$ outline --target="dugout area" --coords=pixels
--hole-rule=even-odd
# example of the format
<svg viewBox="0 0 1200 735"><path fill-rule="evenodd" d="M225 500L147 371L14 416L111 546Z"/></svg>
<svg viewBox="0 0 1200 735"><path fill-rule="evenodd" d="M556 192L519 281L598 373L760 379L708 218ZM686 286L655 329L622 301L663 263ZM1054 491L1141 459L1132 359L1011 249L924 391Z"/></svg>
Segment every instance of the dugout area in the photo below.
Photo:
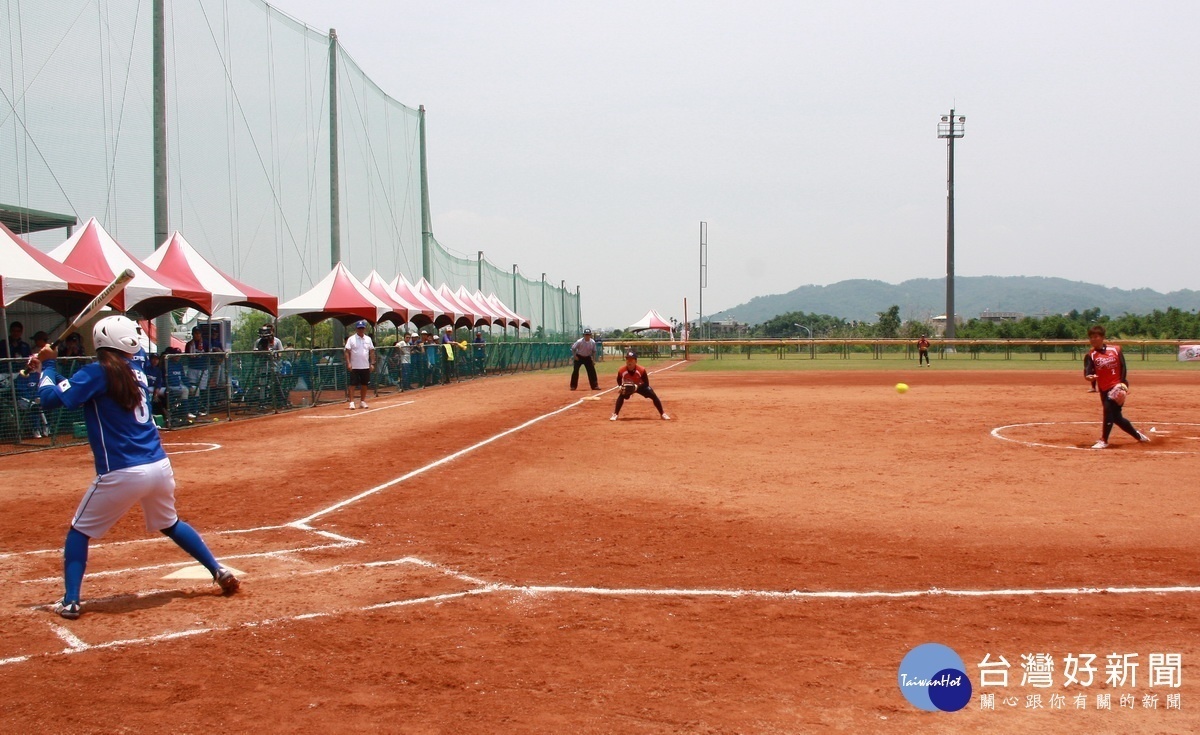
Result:
<svg viewBox="0 0 1200 735"><path fill-rule="evenodd" d="M1149 446L1114 433L1112 450L1087 451L1099 431L1099 402L1075 371L916 371L699 372L665 361L647 366L672 422L660 421L648 400L633 398L611 423L612 391L591 402L568 390L565 370L472 382L380 400L353 414L340 405L193 430L185 438L220 448L174 455L179 509L221 557L245 572L245 593L222 599L209 584L161 578L189 558L145 533L136 510L91 552L83 618L70 624L37 607L57 596L66 523L93 471L87 447L0 458L0 571L7 583L0 594L0 731L171 730L271 728L287 731L789 732L1200 731L1200 690L1190 669L1200 643L1200 554L1194 541L1200 507L1191 478L1200 462L1199 386L1192 372L1136 370L1126 414L1141 430L1157 429ZM925 714L906 703L894 680L905 652L930 640L950 645L973 667L987 654L1004 654L1016 669L1022 652L1178 652L1183 658L1182 710L982 710L974 703L956 714Z"/></svg>

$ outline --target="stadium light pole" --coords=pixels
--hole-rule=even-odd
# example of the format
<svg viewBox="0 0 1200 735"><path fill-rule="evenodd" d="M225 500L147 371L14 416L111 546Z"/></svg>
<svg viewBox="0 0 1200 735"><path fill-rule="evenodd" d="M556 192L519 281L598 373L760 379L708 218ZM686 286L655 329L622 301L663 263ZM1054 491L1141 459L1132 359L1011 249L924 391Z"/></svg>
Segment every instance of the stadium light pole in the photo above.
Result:
<svg viewBox="0 0 1200 735"><path fill-rule="evenodd" d="M562 334L566 337L566 322L565 297L566 293L565 284L565 279L563 279L560 284L561 306L561 320L560 325L562 330Z"/></svg>
<svg viewBox="0 0 1200 735"><path fill-rule="evenodd" d="M808 336L810 343L810 360L813 356L815 347L813 341L813 336L812 332L810 328L804 325L795 322L793 326L805 329L808 334Z"/></svg>
<svg viewBox="0 0 1200 735"><path fill-rule="evenodd" d="M545 327L546 319L545 286L546 288L546 273L541 273L541 319L542 339L547 340L547 331ZM514 310L516 307L514 303Z"/></svg>
<svg viewBox="0 0 1200 735"><path fill-rule="evenodd" d="M954 140L965 136L965 116L958 116L952 107L948 116L942 116L938 126L938 139L947 138L947 266L946 289L946 324L944 336L947 340L955 339L954 284ZM953 351L953 345L949 345L948 350Z"/></svg>
<svg viewBox="0 0 1200 735"><path fill-rule="evenodd" d="M698 314L697 326L702 339L704 335L703 324L703 292L707 285L707 223L704 221L700 221L700 256L699 279L699 294Z"/></svg>

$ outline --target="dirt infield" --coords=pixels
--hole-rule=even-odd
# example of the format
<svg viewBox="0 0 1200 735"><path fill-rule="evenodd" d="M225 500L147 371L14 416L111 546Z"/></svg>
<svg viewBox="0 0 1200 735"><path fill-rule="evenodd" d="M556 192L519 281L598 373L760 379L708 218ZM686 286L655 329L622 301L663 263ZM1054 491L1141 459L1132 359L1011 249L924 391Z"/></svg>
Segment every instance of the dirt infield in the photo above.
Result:
<svg viewBox="0 0 1200 735"><path fill-rule="evenodd" d="M634 397L611 423L612 392L593 402L567 390L564 371L484 380L389 397L353 413L342 405L165 435L179 482L178 507L225 562L245 572L243 594L223 599L212 585L162 578L191 561L170 543L145 532L139 512L129 514L90 554L83 618L67 623L41 607L61 594L61 545L68 520L93 471L87 447L0 458L0 648L0 732L89 732L631 732L1199 732L1200 553L1197 549L1200 382L1193 373L1136 371L1126 415L1155 440L1141 445L1116 430L1110 450L1086 450L1099 436L1099 402L1076 373L951 371L702 373L666 363L652 379L673 421L660 421L648 401ZM960 654L976 692L961 712L923 712L907 702L896 682L899 663L913 647L932 640ZM1095 683L1063 687L1065 655L1096 654ZM1053 687L1022 684L1022 654L1053 657ZM1104 660L1111 654L1137 654L1136 683L1107 684ZM1152 681L1150 655L1181 654L1182 682ZM987 655L1010 663L1007 686L982 687L979 665ZM994 711L979 697L994 692Z"/></svg>

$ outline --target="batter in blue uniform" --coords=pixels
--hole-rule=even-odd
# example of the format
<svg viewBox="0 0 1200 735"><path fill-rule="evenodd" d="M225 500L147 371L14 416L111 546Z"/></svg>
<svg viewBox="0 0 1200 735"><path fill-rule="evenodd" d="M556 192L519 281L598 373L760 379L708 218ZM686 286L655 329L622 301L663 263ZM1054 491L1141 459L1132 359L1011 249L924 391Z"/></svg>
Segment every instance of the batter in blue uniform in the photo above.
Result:
<svg viewBox="0 0 1200 735"><path fill-rule="evenodd" d="M148 530L162 532L209 570L225 595L238 591L239 581L231 571L220 566L198 533L175 514L173 471L152 418L147 378L144 371L146 356L140 345L141 328L124 316L110 316L97 322L92 332L98 360L77 370L69 379L57 374L55 362L57 355L53 347L45 346L30 360L29 369L42 371L38 390L43 408L82 408L97 475L84 496L72 520L64 548L64 597L55 607L60 616L73 620L80 616L80 592L87 561L90 540L100 538L135 504L141 504Z"/></svg>

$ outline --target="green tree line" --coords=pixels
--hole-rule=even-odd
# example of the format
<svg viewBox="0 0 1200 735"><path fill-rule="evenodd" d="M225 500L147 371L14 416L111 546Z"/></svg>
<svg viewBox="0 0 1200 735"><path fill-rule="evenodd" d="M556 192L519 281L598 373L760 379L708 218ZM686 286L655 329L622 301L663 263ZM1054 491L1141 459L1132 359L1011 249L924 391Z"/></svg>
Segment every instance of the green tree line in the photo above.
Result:
<svg viewBox="0 0 1200 735"><path fill-rule="evenodd" d="M1117 317L1102 314L1098 308L1040 317L1028 316L1016 321L993 322L975 318L957 327L956 336L962 339L1069 339L1086 340L1087 330L1093 324L1103 324L1109 336L1116 339L1200 340L1200 312L1172 308L1143 315L1128 314ZM750 329L749 336L753 338L795 339L809 337L807 327L815 338L916 338L923 334L935 334L932 323L911 320L901 321L899 306L894 305L878 314L878 321L871 323L848 320L824 314L812 314L799 311L778 315Z"/></svg>

